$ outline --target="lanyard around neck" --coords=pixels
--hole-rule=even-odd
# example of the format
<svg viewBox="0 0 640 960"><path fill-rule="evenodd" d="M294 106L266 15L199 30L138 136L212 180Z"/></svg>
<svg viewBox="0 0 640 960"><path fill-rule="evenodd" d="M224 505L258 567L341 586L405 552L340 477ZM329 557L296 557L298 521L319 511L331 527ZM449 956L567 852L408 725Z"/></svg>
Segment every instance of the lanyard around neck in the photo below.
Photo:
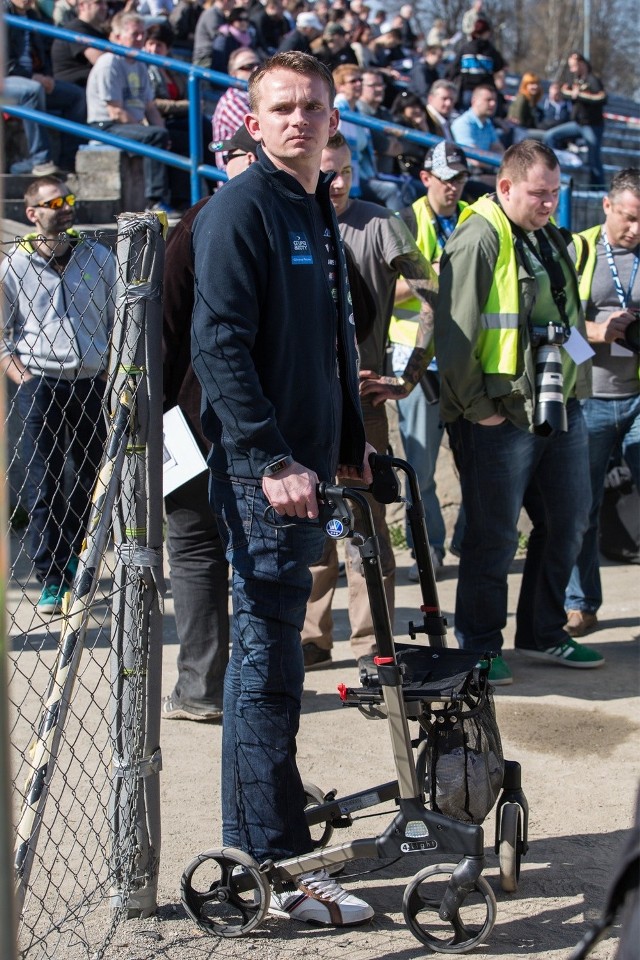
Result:
<svg viewBox="0 0 640 960"><path fill-rule="evenodd" d="M636 247L633 264L628 289L625 294L614 259L613 250L604 229L603 228L601 235L606 256L615 289L622 309L626 309L630 301L633 288L638 268L640 257L638 252L640 247Z"/></svg>

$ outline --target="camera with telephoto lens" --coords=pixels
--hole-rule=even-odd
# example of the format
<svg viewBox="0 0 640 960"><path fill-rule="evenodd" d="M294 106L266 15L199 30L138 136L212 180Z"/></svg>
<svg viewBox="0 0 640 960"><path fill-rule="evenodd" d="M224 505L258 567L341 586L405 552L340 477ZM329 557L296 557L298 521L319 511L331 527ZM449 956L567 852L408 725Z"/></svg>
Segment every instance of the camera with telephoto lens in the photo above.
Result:
<svg viewBox="0 0 640 960"><path fill-rule="evenodd" d="M563 345L569 338L570 332L563 324L550 323L545 326L531 326L531 341L534 348L547 344L556 345Z"/></svg>
<svg viewBox="0 0 640 960"><path fill-rule="evenodd" d="M535 394L534 431L536 435L547 437L567 431L568 426L563 394L563 383L562 360L559 347L569 340L570 332L563 324L550 323L545 326L531 326L531 342L536 350L535 363Z"/></svg>

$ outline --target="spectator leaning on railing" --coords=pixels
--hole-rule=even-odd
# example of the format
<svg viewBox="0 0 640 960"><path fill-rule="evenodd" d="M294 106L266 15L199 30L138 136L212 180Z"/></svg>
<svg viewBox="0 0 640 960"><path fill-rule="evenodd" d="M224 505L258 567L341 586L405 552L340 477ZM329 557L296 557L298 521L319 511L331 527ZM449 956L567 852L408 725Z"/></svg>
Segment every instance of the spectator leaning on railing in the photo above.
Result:
<svg viewBox="0 0 640 960"><path fill-rule="evenodd" d="M168 150L170 141L163 119L154 103L154 96L145 63L130 60L113 53L107 53L98 59L91 71L87 85L88 123L117 135ZM168 169L162 162L144 157L146 203L151 208L171 214ZM139 49L143 48L145 32L142 18L134 13L119 13L111 21L110 41L124 46Z"/></svg>

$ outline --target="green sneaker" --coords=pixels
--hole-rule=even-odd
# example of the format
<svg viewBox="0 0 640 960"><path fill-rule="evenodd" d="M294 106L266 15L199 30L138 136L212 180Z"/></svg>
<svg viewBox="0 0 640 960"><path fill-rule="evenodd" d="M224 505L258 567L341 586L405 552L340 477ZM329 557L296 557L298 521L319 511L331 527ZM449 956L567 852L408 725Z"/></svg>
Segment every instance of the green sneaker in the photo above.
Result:
<svg viewBox="0 0 640 960"><path fill-rule="evenodd" d="M488 676L489 681L493 686L509 685L513 683L513 676L509 667L502 656L497 656L492 660Z"/></svg>
<svg viewBox="0 0 640 960"><path fill-rule="evenodd" d="M79 557L74 554L70 558L67 563L65 569L65 576L69 583L72 583L75 577L79 564Z"/></svg>
<svg viewBox="0 0 640 960"><path fill-rule="evenodd" d="M521 649L521 653L529 658L537 659L571 668L584 669L598 668L604 665L605 659L602 655L590 647L581 644L566 634L566 639L557 645L543 650Z"/></svg>
<svg viewBox="0 0 640 960"><path fill-rule="evenodd" d="M45 613L52 613L59 612L62 608L62 601L65 594L69 588L64 584L48 584L43 587L40 597L36 605L38 612Z"/></svg>

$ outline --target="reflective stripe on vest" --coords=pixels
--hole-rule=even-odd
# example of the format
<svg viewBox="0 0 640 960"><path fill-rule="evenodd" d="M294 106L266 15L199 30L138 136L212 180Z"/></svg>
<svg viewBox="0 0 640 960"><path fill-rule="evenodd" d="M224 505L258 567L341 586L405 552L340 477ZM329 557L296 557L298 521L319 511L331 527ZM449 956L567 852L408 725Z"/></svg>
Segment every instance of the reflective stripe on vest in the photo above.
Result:
<svg viewBox="0 0 640 960"><path fill-rule="evenodd" d="M481 332L478 338L478 354L483 373L515 376L517 370L519 310L518 270L512 233L509 221L499 205L486 196L481 198L461 213L458 223L461 224L473 214L480 214L493 226L498 235L499 249L490 291L481 313Z"/></svg>

